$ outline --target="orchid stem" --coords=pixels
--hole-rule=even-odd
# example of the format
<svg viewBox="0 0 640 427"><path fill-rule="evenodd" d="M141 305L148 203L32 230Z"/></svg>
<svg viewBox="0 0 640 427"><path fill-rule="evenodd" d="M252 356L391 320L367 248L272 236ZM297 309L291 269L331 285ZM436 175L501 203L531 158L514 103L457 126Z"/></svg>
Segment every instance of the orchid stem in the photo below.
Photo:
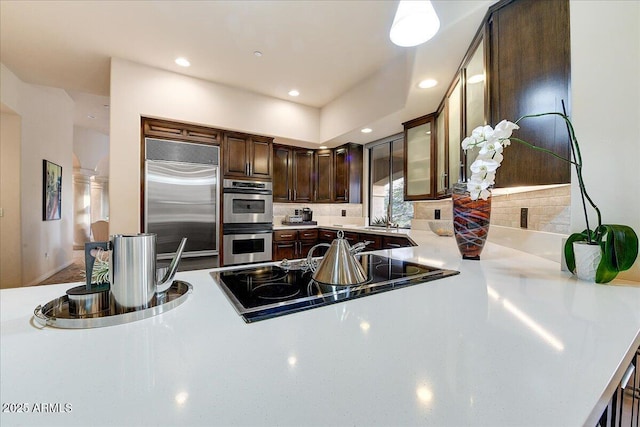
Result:
<svg viewBox="0 0 640 427"><path fill-rule="evenodd" d="M575 135L575 131L565 111L565 114L556 112L545 113L525 115L516 120L514 124L518 124L522 119L552 115L556 115L562 117L567 127L570 139L570 145L575 162L565 158L547 149L536 146L518 138L508 138L524 144L530 147L547 153L557 158L574 165L575 167L582 199L586 225L587 229L587 239L590 244L592 242L591 231L589 224L586 208L585 198L596 212L598 221L598 226L595 230L596 234L601 227L601 214L599 209L588 194L585 187L582 172L582 160L579 145ZM563 108L564 110L564 101Z"/></svg>

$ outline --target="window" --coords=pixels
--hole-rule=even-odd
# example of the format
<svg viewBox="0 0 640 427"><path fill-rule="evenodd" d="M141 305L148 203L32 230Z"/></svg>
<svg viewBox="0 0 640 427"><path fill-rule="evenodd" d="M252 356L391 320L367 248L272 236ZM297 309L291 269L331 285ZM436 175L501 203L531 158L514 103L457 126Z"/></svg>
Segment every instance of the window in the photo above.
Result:
<svg viewBox="0 0 640 427"><path fill-rule="evenodd" d="M413 202L405 202L403 197L404 179L403 161L404 157L403 135L397 135L368 145L369 155L369 189L369 221L371 226L386 226L388 221L402 228L410 228L413 215Z"/></svg>

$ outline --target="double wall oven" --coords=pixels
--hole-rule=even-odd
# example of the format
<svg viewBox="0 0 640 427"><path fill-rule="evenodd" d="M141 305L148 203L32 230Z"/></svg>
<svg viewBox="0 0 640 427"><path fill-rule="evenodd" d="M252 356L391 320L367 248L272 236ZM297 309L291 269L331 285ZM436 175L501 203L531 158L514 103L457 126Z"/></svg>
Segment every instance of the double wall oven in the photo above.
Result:
<svg viewBox="0 0 640 427"><path fill-rule="evenodd" d="M223 265L232 265L258 262L271 261L272 255L273 207L272 182L268 182L237 179L224 179L223 185Z"/></svg>

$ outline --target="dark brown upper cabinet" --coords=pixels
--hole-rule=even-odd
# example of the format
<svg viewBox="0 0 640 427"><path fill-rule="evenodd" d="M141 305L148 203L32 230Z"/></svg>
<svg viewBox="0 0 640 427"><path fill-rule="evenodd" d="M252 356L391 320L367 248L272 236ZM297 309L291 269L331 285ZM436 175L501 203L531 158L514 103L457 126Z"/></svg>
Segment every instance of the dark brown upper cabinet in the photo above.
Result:
<svg viewBox="0 0 640 427"><path fill-rule="evenodd" d="M288 146L274 145L274 157L273 198L273 202L309 202L313 201L314 189L314 151L309 149L299 148Z"/></svg>
<svg viewBox="0 0 640 427"><path fill-rule="evenodd" d="M435 197L437 176L436 167L436 141L435 114L431 114L403 123L404 129L404 200L420 200Z"/></svg>
<svg viewBox="0 0 640 427"><path fill-rule="evenodd" d="M224 159L223 164L224 178L249 178L259 180L271 180L272 176L272 138L232 132L225 132L223 140L223 153Z"/></svg>
<svg viewBox="0 0 640 427"><path fill-rule="evenodd" d="M324 203L341 202L361 203L362 179L362 146L357 144L348 144L332 149L314 150L298 147L274 144L273 195L273 202L313 202Z"/></svg>
<svg viewBox="0 0 640 427"><path fill-rule="evenodd" d="M562 99L568 105L570 85L569 0L542 1L536 0L502 0L489 8L486 16L435 114L435 140L430 141L436 151L432 152L430 182L423 176L423 192L406 188L414 177L411 172L420 170L421 156L413 156L417 149L405 151L407 166L405 170L405 199L410 200L431 199L445 196L451 192L452 185L470 176L470 166L477 156L477 151L469 150L465 154L461 149L461 141L477 127L487 124L494 126L504 119L514 121L524 115L548 112L562 112ZM513 141L504 151L505 158L496 176L496 187L566 183L570 182L570 165L548 154L537 151ZM520 128L513 135L566 158L570 156L567 129L561 117L530 118L520 123Z"/></svg>
<svg viewBox="0 0 640 427"><path fill-rule="evenodd" d="M564 100L569 110L570 70L569 0L542 1L536 0L502 1L491 8L485 28L485 37L487 52L488 102L489 121L493 126L504 119L514 121L523 115L550 112L562 112L561 100ZM505 149L505 158L496 177L496 187L566 183L570 182L570 165L548 154L540 152L514 142ZM514 132L515 136L567 158L571 155L567 129L562 119L554 117L530 118L520 123L520 129Z"/></svg>
<svg viewBox="0 0 640 427"><path fill-rule="evenodd" d="M363 160L363 146L353 143L349 143L334 149L334 168L335 190L334 201L348 203L361 203L362 199L362 182Z"/></svg>
<svg viewBox="0 0 640 427"><path fill-rule="evenodd" d="M143 116L142 120L143 136L189 142L201 143L215 145L219 145L222 131L215 129L202 126L188 124L158 119L144 118Z"/></svg>
<svg viewBox="0 0 640 427"><path fill-rule="evenodd" d="M327 149L322 150L317 150L315 153L314 173L315 177L315 186L314 201L322 203L332 202L334 199L333 193L334 189L333 156L333 150Z"/></svg>

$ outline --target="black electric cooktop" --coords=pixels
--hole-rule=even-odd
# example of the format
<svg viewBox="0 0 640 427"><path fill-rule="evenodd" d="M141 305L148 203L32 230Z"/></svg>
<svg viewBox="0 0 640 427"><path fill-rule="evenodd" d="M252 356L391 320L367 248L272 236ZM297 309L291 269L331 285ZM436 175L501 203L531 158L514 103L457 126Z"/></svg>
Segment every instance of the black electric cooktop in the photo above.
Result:
<svg viewBox="0 0 640 427"><path fill-rule="evenodd" d="M358 257L369 277L368 283L356 286L331 286L318 283L312 279L312 273L308 268L305 261L290 262L288 266L270 265L243 268L211 273L238 313L248 323L370 295L459 274L458 271L441 269L417 263L370 254L359 254Z"/></svg>

